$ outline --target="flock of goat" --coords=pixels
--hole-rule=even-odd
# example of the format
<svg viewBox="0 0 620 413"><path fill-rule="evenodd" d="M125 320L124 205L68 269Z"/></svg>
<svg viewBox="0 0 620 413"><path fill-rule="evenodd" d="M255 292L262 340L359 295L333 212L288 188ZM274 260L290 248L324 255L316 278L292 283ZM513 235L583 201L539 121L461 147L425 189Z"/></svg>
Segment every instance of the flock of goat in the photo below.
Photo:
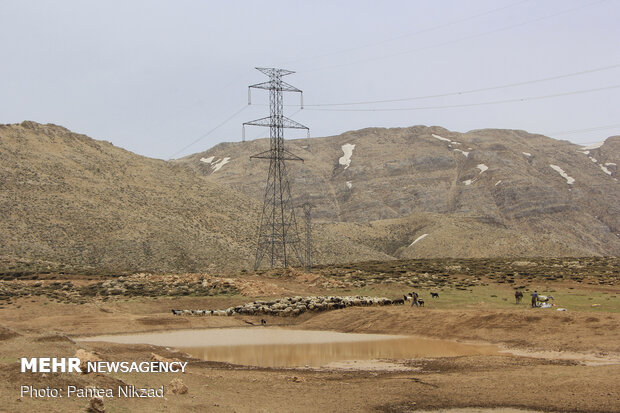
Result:
<svg viewBox="0 0 620 413"><path fill-rule="evenodd" d="M403 299L390 299L382 297L358 296L313 296L305 297L297 296L265 301L258 300L238 306L217 310L198 309L190 310L171 309L173 315L209 316L231 316L237 314L252 315L296 316L308 311L322 311L345 308L351 306L371 306L402 305L410 300L412 306L424 306L425 302L418 294L413 292L403 295ZM540 303L548 303L549 300L553 300L553 296L538 295L536 299L536 307ZM516 304L520 303L523 297L523 292L516 290L515 295ZM439 298L439 293L430 292L431 298Z"/></svg>
<svg viewBox="0 0 620 413"><path fill-rule="evenodd" d="M411 301L415 298L417 303L423 307L424 301L412 292L407 295L404 295L402 299L390 299L382 297L356 296L315 296L303 297L299 296L282 298L269 301L263 301L259 300L241 305L218 310L194 309L196 310L182 310L172 309L172 314L177 315L210 316L231 316L236 314L251 315L257 315L296 316L308 311L323 311L336 309L340 309L352 306L379 306L403 304L407 301ZM432 298L439 298L439 293L431 293Z"/></svg>

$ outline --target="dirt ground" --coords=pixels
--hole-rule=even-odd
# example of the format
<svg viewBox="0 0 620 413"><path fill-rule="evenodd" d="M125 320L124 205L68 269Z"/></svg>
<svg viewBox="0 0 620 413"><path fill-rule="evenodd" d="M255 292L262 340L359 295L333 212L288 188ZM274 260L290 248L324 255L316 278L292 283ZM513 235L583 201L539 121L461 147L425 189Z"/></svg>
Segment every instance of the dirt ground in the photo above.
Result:
<svg viewBox="0 0 620 413"><path fill-rule="evenodd" d="M141 387L166 387L165 397L149 399L115 398L104 400L105 412L248 412L381 411L385 412L428 411L463 408L455 411L523 411L570 412L620 412L620 286L567 280L530 280L527 288L554 292L556 308L532 309L526 301L516 306L512 286L486 279L478 285L447 284L438 289L439 299L431 299L428 291L418 288L426 301L424 309L405 306L355 307L319 313L305 313L298 317L264 317L269 325L291 326L297 329L408 335L482 343L495 343L512 354L389 360L407 368L394 370L321 368L261 368L198 360L171 349L146 345L126 345L96 342L79 342L76 337L109 333L240 326L260 323L257 316L205 317L171 315L170 308L224 308L261 298L289 295L335 295L364 294L393 297L413 288L398 282L366 282L362 287L334 277L299 274L240 275L231 282L233 293L204 296L98 296L70 300L57 296L23 294L0 307L0 412L58 412L85 411L89 398L20 398L19 385L30 385L40 388L69 385L106 387L129 383ZM19 357L72 357L78 349L89 350L108 361L148 361L154 354L189 362L185 374L126 373L104 374L48 373L20 373ZM189 390L186 394L172 394L170 381L180 377ZM70 277L75 285L93 283L98 279ZM0 283L20 283L24 280L7 280ZM48 283L43 276L35 282ZM562 305L568 311L555 311Z"/></svg>

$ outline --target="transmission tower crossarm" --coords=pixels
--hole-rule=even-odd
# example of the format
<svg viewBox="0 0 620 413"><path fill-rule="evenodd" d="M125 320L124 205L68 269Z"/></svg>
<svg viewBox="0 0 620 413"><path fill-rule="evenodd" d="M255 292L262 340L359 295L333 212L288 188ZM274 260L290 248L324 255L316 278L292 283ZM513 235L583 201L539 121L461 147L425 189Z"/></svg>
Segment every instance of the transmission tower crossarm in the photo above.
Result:
<svg viewBox="0 0 620 413"><path fill-rule="evenodd" d="M287 69L269 68L255 67L255 69L256 69L270 77L278 77L278 78L283 76L295 73L294 71L288 70Z"/></svg>
<svg viewBox="0 0 620 413"><path fill-rule="evenodd" d="M299 89L285 82L280 82L277 86L277 90L302 93L303 92ZM268 81L269 82L264 82L248 86L250 87L248 88L264 89L269 90L273 88L274 86L272 82Z"/></svg>
<svg viewBox="0 0 620 413"><path fill-rule="evenodd" d="M280 155L278 159L282 160L293 161L299 161L304 162L304 159L294 154L289 151L284 149L281 154L287 154L284 156ZM250 155L250 159L270 159L274 158L273 150L268 150L251 156Z"/></svg>
<svg viewBox="0 0 620 413"><path fill-rule="evenodd" d="M244 122L243 125L247 125L267 127L279 127L293 129L304 129L309 130L309 128L293 120L283 116L279 119L275 119L272 117L266 117L254 120L248 122Z"/></svg>
<svg viewBox="0 0 620 413"><path fill-rule="evenodd" d="M286 149L284 149L281 151L289 156L284 158L286 160L291 160L304 162L304 159L294 154L288 150Z"/></svg>
<svg viewBox="0 0 620 413"><path fill-rule="evenodd" d="M282 116L282 127L286 128L299 129L304 129L309 130L309 128L308 127L297 122L284 116Z"/></svg>
<svg viewBox="0 0 620 413"><path fill-rule="evenodd" d="M272 122L271 117L265 117L263 118L262 118L243 123L243 125L248 125L259 126L270 127Z"/></svg>

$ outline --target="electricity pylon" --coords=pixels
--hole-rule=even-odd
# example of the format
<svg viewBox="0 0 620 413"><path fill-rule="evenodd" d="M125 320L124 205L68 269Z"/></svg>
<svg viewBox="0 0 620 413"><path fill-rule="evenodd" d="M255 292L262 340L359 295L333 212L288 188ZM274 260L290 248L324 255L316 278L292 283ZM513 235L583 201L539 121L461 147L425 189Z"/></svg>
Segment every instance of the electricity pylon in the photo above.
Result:
<svg viewBox="0 0 620 413"><path fill-rule="evenodd" d="M270 104L270 116L243 123L244 131L246 125L270 127L270 149L250 157L252 159L266 159L270 161L269 172L265 189L254 268L258 269L265 255L269 256L271 269L277 265L290 266L292 256L299 261L300 265L304 265L304 259L302 255L298 230L294 209L291 199L291 194L285 161L303 161L303 159L293 154L284 147L284 129L288 128L309 130L309 128L283 116L283 91L303 93L294 86L282 81L283 76L295 73L288 70L272 68L255 68L269 77L269 81L248 86L248 104L252 103L250 92L252 88L269 90Z"/></svg>

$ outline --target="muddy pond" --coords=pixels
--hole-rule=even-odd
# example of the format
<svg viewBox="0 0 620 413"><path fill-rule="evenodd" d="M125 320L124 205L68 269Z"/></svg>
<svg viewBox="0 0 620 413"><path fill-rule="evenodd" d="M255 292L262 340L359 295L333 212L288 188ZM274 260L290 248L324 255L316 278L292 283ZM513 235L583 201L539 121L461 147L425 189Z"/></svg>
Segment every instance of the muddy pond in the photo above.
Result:
<svg viewBox="0 0 620 413"><path fill-rule="evenodd" d="M403 359L473 355L491 355L500 354L499 347L492 345L466 344L448 340L422 338L413 336L345 333L326 331L299 330L270 327L249 327L247 328L219 328L122 335L104 335L78 339L82 341L100 341L124 344L148 344L177 349L202 360L225 362L242 365L265 367L322 367L340 363L360 362L360 368L368 360Z"/></svg>

